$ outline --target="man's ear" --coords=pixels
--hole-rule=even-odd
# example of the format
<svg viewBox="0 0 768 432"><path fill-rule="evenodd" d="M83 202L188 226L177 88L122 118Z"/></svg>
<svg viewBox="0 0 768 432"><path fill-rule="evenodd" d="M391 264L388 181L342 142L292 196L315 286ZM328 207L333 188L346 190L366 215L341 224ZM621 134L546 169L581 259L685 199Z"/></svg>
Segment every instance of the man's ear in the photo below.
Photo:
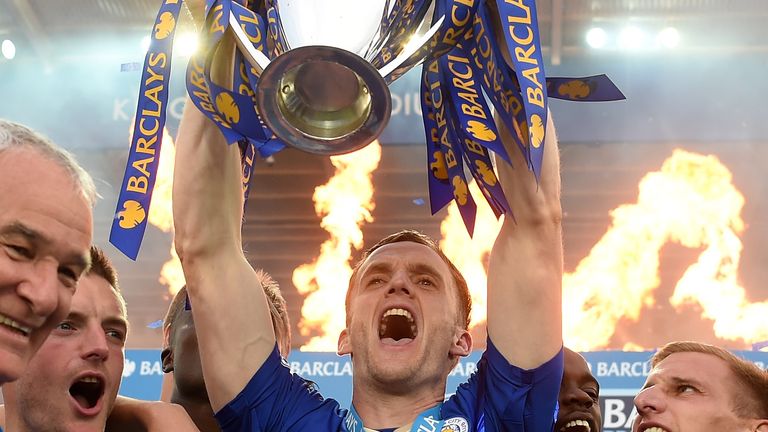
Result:
<svg viewBox="0 0 768 432"><path fill-rule="evenodd" d="M459 328L455 337L455 340L449 352L451 357L464 357L468 356L471 352L473 344L472 337L468 330Z"/></svg>
<svg viewBox="0 0 768 432"><path fill-rule="evenodd" d="M351 354L351 348L349 340L349 331L345 328L340 334L338 339L337 350L337 354L341 356L347 354Z"/></svg>
<svg viewBox="0 0 768 432"><path fill-rule="evenodd" d="M757 419L759 420L755 420L755 424L753 425L752 430L754 432L768 432L768 419Z"/></svg>
<svg viewBox="0 0 768 432"><path fill-rule="evenodd" d="M163 349L161 352L161 357L162 369L164 373L173 372L173 352L170 342L170 330L169 326L163 326Z"/></svg>
<svg viewBox="0 0 768 432"><path fill-rule="evenodd" d="M169 373L174 371L173 360L173 350L169 347L165 347L161 352L162 371L165 373Z"/></svg>

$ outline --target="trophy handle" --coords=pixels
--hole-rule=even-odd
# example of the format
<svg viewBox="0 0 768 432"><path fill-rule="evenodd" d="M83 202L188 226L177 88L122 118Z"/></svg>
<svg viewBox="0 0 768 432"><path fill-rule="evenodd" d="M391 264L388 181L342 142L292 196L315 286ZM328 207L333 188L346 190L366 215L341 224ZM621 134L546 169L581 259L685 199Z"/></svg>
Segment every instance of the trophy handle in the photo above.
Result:
<svg viewBox="0 0 768 432"><path fill-rule="evenodd" d="M429 43L434 34L439 30L446 16L442 16L425 34L411 41L406 45L404 50L394 59L379 69L379 72L387 84L391 84L406 72L423 61L427 57L422 57L419 61L409 65L404 70L400 70L397 74L393 74L403 63Z"/></svg>
<svg viewBox="0 0 768 432"><path fill-rule="evenodd" d="M269 65L270 61L264 54L253 46L249 41L249 39L239 24L233 12L230 10L229 21L229 27L233 32L235 36L235 41L245 60L255 69L257 74L261 74L265 68Z"/></svg>

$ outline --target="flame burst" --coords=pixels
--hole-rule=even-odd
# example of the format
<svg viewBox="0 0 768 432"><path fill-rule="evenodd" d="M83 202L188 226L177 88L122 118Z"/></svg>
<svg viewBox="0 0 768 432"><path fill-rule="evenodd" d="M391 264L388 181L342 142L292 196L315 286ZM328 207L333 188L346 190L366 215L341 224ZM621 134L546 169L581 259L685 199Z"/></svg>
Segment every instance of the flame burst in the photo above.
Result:
<svg viewBox="0 0 768 432"><path fill-rule="evenodd" d="M155 187L152 193L152 204L147 221L164 232L173 232L172 195L172 187L174 171L175 149L175 144L168 131L164 130L163 138L159 158L160 158L156 180ZM181 264L175 249L175 244L171 243L170 252L171 258L163 265L158 281L167 287L172 296L184 286L185 281Z"/></svg>
<svg viewBox="0 0 768 432"><path fill-rule="evenodd" d="M745 199L733 185L731 173L713 156L704 156L676 149L659 171L648 174L640 181L638 203L621 205L611 212L612 225L572 273L564 274L563 287L564 338L567 346L577 350L590 350L606 348L621 318L638 321L643 307L654 305L653 291L660 285L659 269L661 248L670 241L691 248L704 248L696 263L690 266L678 282L670 303L679 310L687 305L696 305L701 308L702 317L714 321L715 335L722 339L747 343L768 339L768 327L761 325L768 314L768 302L750 303L745 290L739 283L737 273L742 246L739 236L745 228L740 214ZM441 247L467 278L477 312L485 313L487 256L500 226L488 209L478 212L476 237L472 241L466 234L454 204L440 227L444 237ZM623 349L636 350L645 348L633 342L628 342ZM479 324L485 317L475 316L473 325Z"/></svg>
<svg viewBox="0 0 768 432"><path fill-rule="evenodd" d="M478 205L474 235L470 238L455 202L450 203L446 217L441 223L441 231L442 239L439 243L440 247L466 279L470 291L472 303L471 329L486 322L487 303L487 271L488 257L501 225L503 219L498 221L488 205ZM468 185L475 202L484 203L485 199L474 181Z"/></svg>
<svg viewBox="0 0 768 432"><path fill-rule="evenodd" d="M314 262L302 265L294 270L292 280L299 293L306 296L302 308L302 318L299 324L300 333L306 336L315 335L300 349L306 351L335 351L339 333L345 328L345 314L328 306L344 298L352 270L350 262L353 247L358 250L363 247L363 236L360 227L363 223L374 221L371 213L374 208L371 174L378 165L381 157L381 145L376 141L356 152L329 158L336 169L334 175L327 183L316 188L313 197L316 213L322 217L321 226L332 236L321 245L320 255Z"/></svg>
<svg viewBox="0 0 768 432"><path fill-rule="evenodd" d="M643 306L654 304L653 292L659 285L659 254L665 243L672 242L691 248L705 248L695 264L691 265L678 282L670 303L679 310L686 304L697 304L701 307L702 317L713 320L716 337L726 340L748 342L766 339L768 329L759 322L768 312L768 303L750 303L746 297L746 291L738 282L738 267L742 246L739 236L745 228L740 215L745 197L733 186L731 173L716 157L675 150L672 156L665 161L660 171L649 173L640 181L638 203L622 205L611 212L612 226L586 258L580 262L574 273L566 274L564 280L564 315L566 343L576 349L592 349L606 347L620 317L637 321Z"/></svg>

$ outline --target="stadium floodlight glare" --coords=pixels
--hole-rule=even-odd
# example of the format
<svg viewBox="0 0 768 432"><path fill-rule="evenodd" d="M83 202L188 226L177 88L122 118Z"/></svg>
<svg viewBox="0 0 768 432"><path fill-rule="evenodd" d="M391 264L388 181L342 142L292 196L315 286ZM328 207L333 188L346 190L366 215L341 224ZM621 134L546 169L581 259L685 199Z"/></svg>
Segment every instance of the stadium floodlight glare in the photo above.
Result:
<svg viewBox="0 0 768 432"><path fill-rule="evenodd" d="M16 48L14 42L9 39L5 39L0 46L0 50L2 54L6 59L11 60L15 57L16 52Z"/></svg>
<svg viewBox="0 0 768 432"><path fill-rule="evenodd" d="M142 52L145 53L148 51L151 41L151 40L150 36L144 36L141 40L140 45Z"/></svg>
<svg viewBox="0 0 768 432"><path fill-rule="evenodd" d="M639 49L644 47L645 43L646 36L644 32L640 28L633 26L626 26L621 32L619 36L619 47L625 49Z"/></svg>
<svg viewBox="0 0 768 432"><path fill-rule="evenodd" d="M601 28L597 27L593 27L587 32L586 37L586 41L589 46L593 48L599 49L605 47L607 40L607 33Z"/></svg>
<svg viewBox="0 0 768 432"><path fill-rule="evenodd" d="M657 38L658 43L661 47L668 48L674 48L678 46L680 41L680 35L677 29L673 27L667 27L660 31Z"/></svg>
<svg viewBox="0 0 768 432"><path fill-rule="evenodd" d="M198 39L196 35L192 33L186 32L188 33L182 33L178 35L174 42L174 53L185 57L189 57L193 55L197 50L198 46Z"/></svg>

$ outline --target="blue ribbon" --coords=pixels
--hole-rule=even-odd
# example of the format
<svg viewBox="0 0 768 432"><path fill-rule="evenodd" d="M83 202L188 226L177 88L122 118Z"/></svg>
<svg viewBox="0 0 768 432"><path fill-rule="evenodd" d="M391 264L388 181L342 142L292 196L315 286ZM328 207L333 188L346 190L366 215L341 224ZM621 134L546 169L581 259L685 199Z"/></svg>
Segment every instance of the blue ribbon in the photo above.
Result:
<svg viewBox="0 0 768 432"><path fill-rule="evenodd" d="M473 65L482 79L481 83L485 93L491 101L499 115L522 154L527 155L526 145L517 131L519 130L518 124L525 121L522 102L519 93L519 88L514 77L514 73L507 67L493 38L485 4L483 4L475 17L473 24L473 31L467 34L463 43L473 60ZM506 162L511 162L507 157Z"/></svg>
<svg viewBox="0 0 768 432"><path fill-rule="evenodd" d="M457 201L463 219L471 234L477 207L468 192L463 168L465 163L495 214L512 212L492 169L489 150L510 163L485 97L491 101L537 179L540 175L547 117L547 96L576 101L599 101L624 99L623 95L605 75L579 78L545 78L534 0L495 0L505 36L509 65L491 34L486 0L435 0L434 26L442 16L441 25L429 42L388 76L390 82L426 57L422 77L422 105L428 152L430 203L433 215L453 199ZM241 0L245 5L229 0L206 0L206 17L201 36L203 52L190 59L187 69L187 90L194 105L217 125L229 143L240 142L242 154L244 195L247 200L255 153L265 158L284 148L284 144L273 135L254 108L260 74L238 52L235 57L233 90L212 83L210 72L215 52L229 24L230 11L255 48L271 59L288 50L275 0L260 1L258 11L254 13L252 0ZM172 37L181 4L180 0L164 0L153 30L153 39L145 61L133 140L110 238L111 242L128 256L135 259L145 230L165 117ZM422 20L429 0L396 0L379 30L391 36L365 55L378 67L382 67L402 52L409 29Z"/></svg>
<svg viewBox="0 0 768 432"><path fill-rule="evenodd" d="M397 0L382 28L382 34L391 34L383 47L374 47L379 49L377 55L372 61L372 65L378 69L384 66L399 55L407 43L406 39L412 35L407 31L422 21L427 11L426 4L427 0Z"/></svg>
<svg viewBox="0 0 768 432"><path fill-rule="evenodd" d="M499 15L509 54L520 88L526 122L520 125L529 153L529 162L538 181L540 177L544 150L545 131L547 122L547 92L543 59L539 36L535 0L518 0L511 2L504 0L496 0Z"/></svg>
<svg viewBox="0 0 768 432"><path fill-rule="evenodd" d="M448 180L448 173L444 154L440 144L440 139L438 135L438 129L434 107L432 101L432 94L430 88L430 84L426 74L422 77L421 86L421 102L424 126L427 136L426 141L428 172L428 181L430 208L433 215L453 200L453 194L452 189Z"/></svg>
<svg viewBox="0 0 768 432"><path fill-rule="evenodd" d="M605 74L592 76L576 78L572 77L553 77L547 78L547 91L550 98L554 98L573 101L588 101L592 102L603 101L613 101L627 99L620 90Z"/></svg>
<svg viewBox="0 0 768 432"><path fill-rule="evenodd" d="M276 8L272 6L267 9L268 26L274 47L273 52L274 56L276 56L283 52L287 51L287 45L285 41L285 36L282 28L280 24Z"/></svg>
<svg viewBox="0 0 768 432"><path fill-rule="evenodd" d="M172 44L182 0L164 0L159 11L153 28L150 45L145 58L130 150L110 234L110 242L131 259L136 259L146 227L152 192L155 183L165 122L172 54Z"/></svg>
<svg viewBox="0 0 768 432"><path fill-rule="evenodd" d="M266 157L282 149L284 145L266 128L253 107L257 81L256 73L237 52L235 60L234 73L234 92L212 82L210 72L214 54L229 24L230 9L255 47L265 53L267 46L265 42L266 28L263 18L244 6L230 0L206 0L206 22L201 33L202 52L192 57L187 67L187 90L194 105L218 126L228 143L243 142L243 177L244 195L247 200L255 153ZM170 74L173 38L182 0L165 0L159 11L153 30L152 41L145 60L134 131L129 157L109 240L129 258L136 259L144 235L157 169L168 96L168 82Z"/></svg>
<svg viewBox="0 0 768 432"><path fill-rule="evenodd" d="M427 68L427 81L431 94L431 101L437 127L437 135L441 151L443 155L448 176L448 181L452 189L453 196L469 234L473 234L476 211L476 205L469 191L468 184L464 175L463 150L454 127L455 123L450 118L455 113L451 106L451 101L447 98L443 88L442 71L448 70L448 57L445 56L431 62Z"/></svg>
<svg viewBox="0 0 768 432"><path fill-rule="evenodd" d="M574 101L603 101L624 99L623 95L606 75L578 78L546 78L545 74L534 0L495 0L506 44L507 63L491 31L488 7L484 0L436 0L435 20L444 15L444 21L426 49L430 50L430 58L439 60L425 62L422 74L422 104L428 153L430 202L433 215L449 202L446 192L455 176L448 167L459 167L462 158L496 216L506 213L512 216L510 207L494 173L490 168L490 150L509 163L510 159L499 137L498 131L484 97L488 98L523 155L527 165L538 181L541 173L547 117L548 96ZM472 207L454 187L453 194L463 202L457 202L468 230L472 232L474 220ZM445 112L438 107L438 97L444 97ZM424 53L417 53L406 64Z"/></svg>

